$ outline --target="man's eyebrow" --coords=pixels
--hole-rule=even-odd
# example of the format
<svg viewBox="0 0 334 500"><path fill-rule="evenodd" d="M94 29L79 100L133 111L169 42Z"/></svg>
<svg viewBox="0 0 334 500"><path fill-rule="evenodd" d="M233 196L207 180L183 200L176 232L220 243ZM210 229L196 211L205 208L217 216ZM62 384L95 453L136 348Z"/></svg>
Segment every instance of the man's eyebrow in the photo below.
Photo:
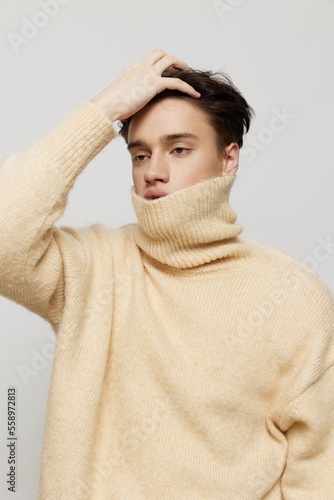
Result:
<svg viewBox="0 0 334 500"><path fill-rule="evenodd" d="M199 140L199 137L194 134L190 133L175 133L173 134L168 134L163 136L159 138L161 142L169 142L174 141L180 139L190 139ZM131 142L126 146L129 151L134 148L138 147L142 147L146 145L145 141L140 140L136 140L136 141Z"/></svg>
<svg viewBox="0 0 334 500"><path fill-rule="evenodd" d="M188 138L197 140L200 138L194 134L190 133L182 132L184 133L180 133L168 134L159 138L163 142L169 142L175 140L184 138Z"/></svg>

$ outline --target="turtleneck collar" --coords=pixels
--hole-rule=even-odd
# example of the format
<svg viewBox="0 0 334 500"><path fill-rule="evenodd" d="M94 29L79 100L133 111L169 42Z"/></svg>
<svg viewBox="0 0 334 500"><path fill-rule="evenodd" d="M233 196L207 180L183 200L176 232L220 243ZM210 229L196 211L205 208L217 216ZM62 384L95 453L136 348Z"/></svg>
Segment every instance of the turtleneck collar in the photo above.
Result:
<svg viewBox="0 0 334 500"><path fill-rule="evenodd" d="M134 237L137 245L147 254L161 263L178 268L189 268L211 262L221 258L230 256L232 250L235 246L235 238L242 232L243 228L240 224L235 224L236 215L229 205L229 194L236 177L226 175L205 180L194 185L183 188L163 197L153 200L148 200L138 195L135 191L135 187L131 186L130 192L134 210L139 223L135 225Z"/></svg>

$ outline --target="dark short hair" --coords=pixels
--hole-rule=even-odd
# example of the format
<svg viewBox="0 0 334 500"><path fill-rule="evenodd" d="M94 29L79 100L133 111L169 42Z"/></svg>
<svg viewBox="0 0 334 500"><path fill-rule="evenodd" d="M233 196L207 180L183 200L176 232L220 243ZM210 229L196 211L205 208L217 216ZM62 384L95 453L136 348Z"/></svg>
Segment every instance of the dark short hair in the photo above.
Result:
<svg viewBox="0 0 334 500"><path fill-rule="evenodd" d="M241 149L243 145L243 135L248 132L252 118L255 114L253 110L241 93L235 86L229 76L224 73L191 69L187 70L174 70L172 75L163 74L161 76L179 78L192 86L201 94L201 98L194 98L189 95L178 90L166 89L154 97L147 105L168 98L175 98L187 100L206 114L209 121L216 132L216 141L218 154L224 153L225 147L235 141ZM128 144L128 132L131 116L126 121L119 121L120 128L119 133L125 140Z"/></svg>

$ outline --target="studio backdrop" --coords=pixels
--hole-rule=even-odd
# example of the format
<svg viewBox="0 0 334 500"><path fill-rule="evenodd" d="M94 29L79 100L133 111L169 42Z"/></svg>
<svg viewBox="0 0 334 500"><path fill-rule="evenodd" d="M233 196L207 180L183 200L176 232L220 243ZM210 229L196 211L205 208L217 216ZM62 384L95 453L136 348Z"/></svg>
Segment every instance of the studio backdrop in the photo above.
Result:
<svg viewBox="0 0 334 500"><path fill-rule="evenodd" d="M0 164L11 154L21 151L48 133L82 101L89 100L111 83L122 71L145 57L155 48L161 48L187 62L190 67L225 71L257 113L240 154L240 163L230 202L244 228L243 235L287 253L311 268L334 291L334 166L333 162L334 70L334 0L171 0L165 1L151 0L112 2L108 0L2 0L0 22L1 31L0 128ZM32 500L36 498L40 468L40 458L47 402L56 337L48 323L19 305L0 296L1 357L0 468L0 499ZM66 211L56 224L79 227L100 223L112 228L136 221L130 197L132 181L130 156L121 137L116 137L81 173L69 195ZM16 494L8 491L8 480L10 448L8 444L8 387L16 389Z"/></svg>

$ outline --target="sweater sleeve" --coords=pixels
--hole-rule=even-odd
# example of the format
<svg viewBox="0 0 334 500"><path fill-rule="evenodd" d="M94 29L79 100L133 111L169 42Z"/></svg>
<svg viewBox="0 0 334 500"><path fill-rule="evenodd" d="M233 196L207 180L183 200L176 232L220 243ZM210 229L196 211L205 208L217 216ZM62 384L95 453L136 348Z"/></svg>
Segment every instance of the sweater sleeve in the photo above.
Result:
<svg viewBox="0 0 334 500"><path fill-rule="evenodd" d="M286 433L288 445L288 453L286 465L282 478L282 493L285 500L303 499L308 500L333 498L334 486L334 476L333 472L334 460L334 364L323 373L321 377L306 390L295 400L291 404L289 408L290 413L293 417L294 422Z"/></svg>
<svg viewBox="0 0 334 500"><path fill-rule="evenodd" d="M112 123L91 103L87 101L81 103L46 136L23 151L8 157L0 167L0 294L18 303L47 320L54 326L59 323L64 303L63 253L68 252L75 252L75 259L84 261L84 251L79 238L75 238L76 233L69 228L54 226L55 221L61 217L65 209L69 192L78 176L84 168L118 133Z"/></svg>
<svg viewBox="0 0 334 500"><path fill-rule="evenodd" d="M291 385L293 391L281 409L278 420L280 429L284 433L287 444L287 454L285 467L281 479L281 491L285 500L292 500L299 499L308 500L333 498L334 486L334 476L333 472L334 460L334 303L333 296L325 285L318 285L313 287L313 293L308 299L306 303L309 314L303 311L304 321L304 331L308 329L309 344L305 349L305 355L300 367L300 372ZM295 315L295 321L297 325L299 320Z"/></svg>

